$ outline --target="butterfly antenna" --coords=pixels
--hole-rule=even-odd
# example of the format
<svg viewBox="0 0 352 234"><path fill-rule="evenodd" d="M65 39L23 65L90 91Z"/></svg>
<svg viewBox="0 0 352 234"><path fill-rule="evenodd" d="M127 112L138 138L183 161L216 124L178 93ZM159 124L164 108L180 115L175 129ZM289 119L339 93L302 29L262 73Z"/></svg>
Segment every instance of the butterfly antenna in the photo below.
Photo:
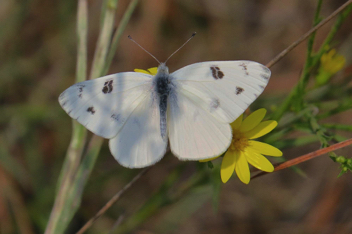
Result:
<svg viewBox="0 0 352 234"><path fill-rule="evenodd" d="M176 53L188 43L196 34L196 32L194 32L188 40L182 45L174 52L170 55L164 63L166 64L167 61Z"/></svg>
<svg viewBox="0 0 352 234"><path fill-rule="evenodd" d="M138 45L138 46L152 57L160 64L162 63L158 60L158 59L145 49L133 39L132 38L129 34L128 37L132 42L133 42Z"/></svg>

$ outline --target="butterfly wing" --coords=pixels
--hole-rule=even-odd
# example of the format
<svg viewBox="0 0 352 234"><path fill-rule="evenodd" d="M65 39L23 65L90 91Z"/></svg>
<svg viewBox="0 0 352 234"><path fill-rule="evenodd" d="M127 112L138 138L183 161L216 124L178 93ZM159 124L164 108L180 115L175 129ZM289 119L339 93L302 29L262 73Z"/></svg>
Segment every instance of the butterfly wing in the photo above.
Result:
<svg viewBox="0 0 352 234"><path fill-rule="evenodd" d="M177 83L177 87L180 93L183 93L193 100L204 109L211 113L215 117L221 121L229 123L233 122L238 116L242 114L251 103L262 93L268 82L271 74L270 70L265 66L255 62L249 61L214 61L212 62L205 62L193 64L180 69L171 74L173 78Z"/></svg>
<svg viewBox="0 0 352 234"><path fill-rule="evenodd" d="M150 95L152 88L152 76L145 74L133 72L125 72L106 76L99 78L78 83L73 85L64 91L59 97L59 102L62 107L69 115L95 134L105 138L111 138L115 136L126 122L131 114L148 94Z"/></svg>
<svg viewBox="0 0 352 234"><path fill-rule="evenodd" d="M160 124L160 113L158 100L155 93L151 93L145 97L135 109L127 120L125 124L117 135L109 141L110 151L118 162L123 166L130 168L142 168L156 163L163 157L166 151L167 143L167 139L163 139L161 135Z"/></svg>
<svg viewBox="0 0 352 234"><path fill-rule="evenodd" d="M176 92L169 95L168 124L169 138L171 150L173 154L182 160L197 160L204 159L220 155L222 153L226 150L231 142L232 136L231 126L228 123L220 122L208 112L200 107L198 103L181 93Z"/></svg>
<svg viewBox="0 0 352 234"><path fill-rule="evenodd" d="M168 122L170 144L172 152L181 159L200 159L209 158L219 155L225 151L231 142L232 136L229 124L242 114L249 105L262 93L268 82L271 74L268 68L258 63L250 61L216 61L212 62L205 62L193 64L180 69L171 74L172 80L175 86L174 91L170 96L169 101L169 124Z"/></svg>

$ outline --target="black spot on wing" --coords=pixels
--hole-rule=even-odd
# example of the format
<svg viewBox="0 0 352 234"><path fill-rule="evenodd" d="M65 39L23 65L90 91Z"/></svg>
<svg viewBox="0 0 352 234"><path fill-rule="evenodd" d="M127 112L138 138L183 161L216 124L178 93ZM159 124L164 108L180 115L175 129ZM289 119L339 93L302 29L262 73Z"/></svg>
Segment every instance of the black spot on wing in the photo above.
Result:
<svg viewBox="0 0 352 234"><path fill-rule="evenodd" d="M247 63L244 62L239 65L239 66L243 68L241 69L245 71L245 75L249 76L247 75L249 75L248 70Z"/></svg>
<svg viewBox="0 0 352 234"><path fill-rule="evenodd" d="M113 81L114 80L109 80L104 83L104 87L103 87L102 91L104 94L111 93L113 90L113 85L112 87Z"/></svg>
<svg viewBox="0 0 352 234"><path fill-rule="evenodd" d="M241 94L244 90L242 87L236 86L236 95L237 95Z"/></svg>
<svg viewBox="0 0 352 234"><path fill-rule="evenodd" d="M270 76L270 72L269 74L267 73L263 73L259 75L261 76L261 77L266 80L269 80Z"/></svg>
<svg viewBox="0 0 352 234"><path fill-rule="evenodd" d="M218 76L221 80L224 76L224 73L223 72L219 70L218 72Z"/></svg>
<svg viewBox="0 0 352 234"><path fill-rule="evenodd" d="M222 72L218 66L211 66L210 69L212 72L212 74L213 78L217 80L218 79L222 79L224 77L224 73Z"/></svg>
<svg viewBox="0 0 352 234"><path fill-rule="evenodd" d="M109 90L107 86L104 86L102 90L102 92L106 94L107 92L108 94L108 90Z"/></svg>
<svg viewBox="0 0 352 234"><path fill-rule="evenodd" d="M78 87L78 97L81 98L82 98L82 94L84 90L85 86L86 85L79 84L75 85Z"/></svg>
<svg viewBox="0 0 352 234"><path fill-rule="evenodd" d="M214 67L210 67L211 71L212 71L212 75L214 79L218 79L216 72L216 69Z"/></svg>
<svg viewBox="0 0 352 234"><path fill-rule="evenodd" d="M92 106L88 108L87 111L88 112L92 114L93 115L94 115L96 111L95 110L93 106Z"/></svg>
<svg viewBox="0 0 352 234"><path fill-rule="evenodd" d="M263 65L261 67L265 73L270 74L271 72L269 68Z"/></svg>
<svg viewBox="0 0 352 234"><path fill-rule="evenodd" d="M120 119L120 115L118 114L112 114L111 117L113 119L116 121L119 121Z"/></svg>
<svg viewBox="0 0 352 234"><path fill-rule="evenodd" d="M260 66L264 73L262 73L261 72L260 77L266 80L269 80L271 73L270 69L267 67L263 65L260 65Z"/></svg>

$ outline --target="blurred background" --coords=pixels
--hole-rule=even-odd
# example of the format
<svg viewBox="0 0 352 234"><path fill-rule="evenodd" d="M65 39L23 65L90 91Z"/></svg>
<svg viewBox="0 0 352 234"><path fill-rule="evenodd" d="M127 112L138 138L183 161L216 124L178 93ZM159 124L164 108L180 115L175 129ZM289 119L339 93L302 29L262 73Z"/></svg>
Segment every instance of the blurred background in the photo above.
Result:
<svg viewBox="0 0 352 234"><path fill-rule="evenodd" d="M77 2L69 0L38 1L0 0L0 233L43 233L53 204L58 177L71 136L71 119L61 108L57 100L60 93L74 83L76 60L76 20ZM132 217L136 220L126 232L145 234L150 233L242 233L246 234L265 233L276 234L323 233L352 234L352 175L348 173L337 179L341 168L326 155L300 165L301 173L288 169L258 178L244 186L235 176L221 188L218 205L214 205L210 192L203 186L168 201L149 213L140 225L138 221L143 215L133 217L149 198L158 199L155 195L171 171L178 170L180 179L170 191L177 188L201 167L197 162L182 163L172 156L168 155L147 172L87 233L107 233L122 214L125 221ZM198 34L181 50L169 60L168 65L171 72L191 63L216 60L252 60L265 64L311 28L317 1L313 0L250 0L246 1L228 0L150 0L140 1L121 39L109 73L131 71L135 68L147 69L158 65L156 61L129 40L128 34L160 60L164 60L192 35L194 31ZM83 194L82 204L67 233L74 233L139 171L122 168L111 155L105 141L92 174ZM279 104L297 82L305 62L307 43L304 42L273 67L271 80L261 97L251 107L251 111L265 106L269 111ZM346 68L336 76L336 80L351 74L352 45L350 16L336 35L334 43L339 53L347 58ZM100 25L101 0L89 0L88 66L91 66ZM283 150L286 160L320 148L319 141L307 145ZM325 0L320 14L326 17L345 2L341 0ZM351 111L331 117L328 122L352 124ZM333 20L317 32L316 45L320 45L329 31ZM117 25L130 1L120 0L116 20ZM350 147L335 152L350 157ZM345 138L352 138L352 133L340 132ZM302 132L287 137L300 138Z"/></svg>

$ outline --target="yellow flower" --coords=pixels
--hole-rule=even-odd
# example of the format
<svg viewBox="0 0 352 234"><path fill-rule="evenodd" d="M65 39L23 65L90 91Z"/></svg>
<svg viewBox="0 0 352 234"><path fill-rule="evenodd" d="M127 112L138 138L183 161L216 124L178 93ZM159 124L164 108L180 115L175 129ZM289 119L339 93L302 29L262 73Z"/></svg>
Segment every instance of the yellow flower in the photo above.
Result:
<svg viewBox="0 0 352 234"><path fill-rule="evenodd" d="M157 71L157 67L152 67L154 68L149 68L148 70L138 69L134 69L135 72L143 73L152 75L156 75Z"/></svg>
<svg viewBox="0 0 352 234"><path fill-rule="evenodd" d="M339 54L337 54L335 49L331 49L328 53L323 54L320 61L321 63L318 74L316 77L316 86L320 86L326 84L333 75L342 69L346 62L346 61L345 57Z"/></svg>
<svg viewBox="0 0 352 234"><path fill-rule="evenodd" d="M331 74L334 74L341 70L345 64L346 60L345 57L339 54L337 54L335 49L333 49L328 52L328 53L323 54L321 58L321 66L323 70Z"/></svg>
<svg viewBox="0 0 352 234"><path fill-rule="evenodd" d="M273 156L277 157L282 156L282 152L278 149L268 144L253 140L262 136L270 132L277 126L277 122L272 120L261 122L266 114L266 109L262 108L254 112L244 119L242 115L234 121L231 125L233 132L233 139L228 149L223 158L221 166L221 178L223 183L227 182L235 171L240 180L247 185L250 180L250 172L248 163L261 170L268 172L272 172L274 169L273 165L263 155ZM201 162L209 161L213 159L202 160Z"/></svg>

